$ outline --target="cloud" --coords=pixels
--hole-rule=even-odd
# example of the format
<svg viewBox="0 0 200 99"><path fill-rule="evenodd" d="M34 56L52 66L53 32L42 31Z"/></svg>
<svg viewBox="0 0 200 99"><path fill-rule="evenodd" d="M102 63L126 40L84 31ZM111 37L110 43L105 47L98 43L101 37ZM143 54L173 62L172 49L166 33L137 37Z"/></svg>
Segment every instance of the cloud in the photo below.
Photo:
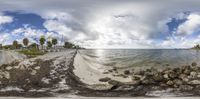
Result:
<svg viewBox="0 0 200 99"><path fill-rule="evenodd" d="M185 37L191 34L198 29L199 25L198 21L200 16L196 13L193 13L188 16L182 13L186 11L195 12L199 12L200 1L198 0L157 0L101 0L97 1L91 0L58 0L60 1L54 0L18 0L17 2L14 0L1 1L0 8L1 11L21 11L25 13L35 13L39 15L47 21L42 25L49 31L36 30L32 29L26 29L27 35L23 36L36 35L35 33L39 33L44 34L43 32L49 32L48 35L55 35L62 38L63 35L66 39L81 45L85 47L118 48L147 48L168 47L173 44L177 44L177 46L186 47L186 43L184 44L178 43L183 41L176 36ZM175 32L171 34L166 23L170 22L173 17L182 19L187 17L187 21L180 25ZM192 40L184 39L184 42L189 42ZM30 31L34 32L33 34Z"/></svg>
<svg viewBox="0 0 200 99"><path fill-rule="evenodd" d="M13 20L13 18L9 16L0 16L0 25L7 23L11 23Z"/></svg>
<svg viewBox="0 0 200 99"><path fill-rule="evenodd" d="M187 21L182 24L178 27L177 32L174 34L184 36L186 35L189 35L195 32L196 31L198 31L200 26L200 14L196 13L194 13L190 14L187 18Z"/></svg>

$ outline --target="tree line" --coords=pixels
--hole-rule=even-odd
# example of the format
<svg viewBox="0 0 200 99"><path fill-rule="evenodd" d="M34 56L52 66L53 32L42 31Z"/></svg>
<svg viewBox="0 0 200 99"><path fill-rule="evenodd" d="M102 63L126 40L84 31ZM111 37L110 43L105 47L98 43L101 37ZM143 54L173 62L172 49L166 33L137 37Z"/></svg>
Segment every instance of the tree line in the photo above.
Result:
<svg viewBox="0 0 200 99"><path fill-rule="evenodd" d="M0 45L0 49L4 48L5 49L16 49L23 48L23 45L25 46L24 47L28 49L29 48L34 48L39 49L39 45L41 46L41 49L44 49L44 45L46 42L46 48L48 49L52 48L56 48L57 43L58 45L58 40L55 38L54 38L50 40L46 40L44 36L41 36L39 40L39 44L36 43L34 43L28 44L30 43L28 38L24 38L22 42L23 44L22 46L22 44L18 44L20 43L16 40L13 41L12 45L4 45L4 47L1 43ZM70 49L75 48L82 48L80 47L79 46L74 44L70 42L65 42L63 46L65 48L72 48Z"/></svg>

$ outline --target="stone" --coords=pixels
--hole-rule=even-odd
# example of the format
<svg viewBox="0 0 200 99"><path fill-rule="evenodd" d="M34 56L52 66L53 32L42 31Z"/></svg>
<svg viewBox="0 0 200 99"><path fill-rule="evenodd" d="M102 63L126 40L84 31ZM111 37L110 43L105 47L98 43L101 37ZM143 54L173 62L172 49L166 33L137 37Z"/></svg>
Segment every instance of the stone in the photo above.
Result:
<svg viewBox="0 0 200 99"><path fill-rule="evenodd" d="M190 75L192 78L196 78L197 76L197 72L193 72L195 71L191 72L190 71Z"/></svg>
<svg viewBox="0 0 200 99"><path fill-rule="evenodd" d="M125 70L124 73L125 75L129 75L130 73L130 71L129 70Z"/></svg>
<svg viewBox="0 0 200 99"><path fill-rule="evenodd" d="M171 86L175 83L173 81L169 80L169 82L168 80L166 84L170 86Z"/></svg>
<svg viewBox="0 0 200 99"><path fill-rule="evenodd" d="M11 70L12 68L13 67L10 66L6 67L6 70Z"/></svg>
<svg viewBox="0 0 200 99"><path fill-rule="evenodd" d="M189 75L190 75L190 70L189 69L185 69L183 72L184 74Z"/></svg>
<svg viewBox="0 0 200 99"><path fill-rule="evenodd" d="M108 83L109 84L116 86L118 86L122 84L121 82L114 80L109 80Z"/></svg>
<svg viewBox="0 0 200 99"><path fill-rule="evenodd" d="M32 70L30 74L32 75L36 75L37 71L36 70Z"/></svg>
<svg viewBox="0 0 200 99"><path fill-rule="evenodd" d="M168 74L164 74L163 76L165 79L169 79L169 78Z"/></svg>
<svg viewBox="0 0 200 99"><path fill-rule="evenodd" d="M99 81L103 82L107 82L112 79L108 77L104 77L106 78L100 78Z"/></svg>
<svg viewBox="0 0 200 99"><path fill-rule="evenodd" d="M33 69L38 70L41 68L38 66L37 66Z"/></svg>
<svg viewBox="0 0 200 99"><path fill-rule="evenodd" d="M162 81L163 79L163 75L160 73L156 73L155 75L154 73L153 79L156 81Z"/></svg>
<svg viewBox="0 0 200 99"><path fill-rule="evenodd" d="M180 90L185 91L189 91L193 90L194 87L189 85L180 85L179 88Z"/></svg>
<svg viewBox="0 0 200 99"><path fill-rule="evenodd" d="M177 85L182 85L183 84L182 80L178 79L175 79L173 82Z"/></svg>
<svg viewBox="0 0 200 99"><path fill-rule="evenodd" d="M192 62L191 66L192 65L193 66L197 66L197 63L196 62Z"/></svg>
<svg viewBox="0 0 200 99"><path fill-rule="evenodd" d="M142 76L138 75L133 75L132 78L133 82L135 80L141 80Z"/></svg>
<svg viewBox="0 0 200 99"><path fill-rule="evenodd" d="M188 84L195 85L200 85L200 80L193 80L189 82L188 83Z"/></svg>
<svg viewBox="0 0 200 99"><path fill-rule="evenodd" d="M168 74L169 76L169 78L173 79L177 77L177 74L174 72L172 72Z"/></svg>

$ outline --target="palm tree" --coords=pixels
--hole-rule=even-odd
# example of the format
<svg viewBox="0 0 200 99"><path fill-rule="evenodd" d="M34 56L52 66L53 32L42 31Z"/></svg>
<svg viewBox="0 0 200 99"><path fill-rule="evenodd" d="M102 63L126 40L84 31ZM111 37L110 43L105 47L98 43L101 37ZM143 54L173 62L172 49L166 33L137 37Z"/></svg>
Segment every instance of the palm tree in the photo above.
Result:
<svg viewBox="0 0 200 99"><path fill-rule="evenodd" d="M28 38L24 38L23 41L24 46L26 46L27 47L29 42Z"/></svg>
<svg viewBox="0 0 200 99"><path fill-rule="evenodd" d="M43 35L40 39L40 44L42 47L43 50L43 46L46 40L44 36Z"/></svg>
<svg viewBox="0 0 200 99"><path fill-rule="evenodd" d="M57 39L53 38L55 39L52 39L52 43L54 46L55 49L55 45L58 43Z"/></svg>
<svg viewBox="0 0 200 99"><path fill-rule="evenodd" d="M14 45L15 49L17 49L18 43L18 41L14 40L13 43L13 47Z"/></svg>
<svg viewBox="0 0 200 99"><path fill-rule="evenodd" d="M52 43L53 42L49 41L47 43L48 48L51 48L52 47Z"/></svg>

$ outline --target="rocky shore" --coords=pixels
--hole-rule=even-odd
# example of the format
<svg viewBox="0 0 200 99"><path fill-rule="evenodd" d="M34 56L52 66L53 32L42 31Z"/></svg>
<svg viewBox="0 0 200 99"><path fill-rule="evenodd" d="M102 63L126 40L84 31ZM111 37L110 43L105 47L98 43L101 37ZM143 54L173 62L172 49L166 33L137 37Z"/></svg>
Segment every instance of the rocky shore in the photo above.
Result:
<svg viewBox="0 0 200 99"><path fill-rule="evenodd" d="M132 77L132 81L130 82L121 82L116 80L112 80L112 78L107 77L99 79L99 81L103 82L107 82L110 86L113 86L106 90L115 91L120 91L118 92L128 91L129 95L126 96L161 96L164 94L174 94L174 96L199 96L200 94L200 67L196 64L198 63L193 62L191 65L185 66L181 66L177 68L170 68L168 67L162 70L158 70L154 68L148 69L141 71L134 72L133 70L125 70L123 75L122 73L121 76L122 77L126 77L130 76ZM117 71L116 67L109 71ZM160 93L156 95L156 91L158 93L160 90Z"/></svg>
<svg viewBox="0 0 200 99"><path fill-rule="evenodd" d="M64 97L68 97L74 95L78 96L101 97L129 97L144 96L148 97L173 96L200 96L200 68L198 64L194 62L190 64L192 65L181 66L177 68L173 68L169 66L164 68L160 70L153 68L148 69L139 71L131 70L127 69L122 72L118 68L114 67L105 71L100 75L104 75L101 78L95 79L92 73L87 73L92 76L86 76L88 80L97 80L95 84L90 84L83 82L82 78L74 72L77 67L74 63L74 59L75 59L78 51L72 50L67 50L65 51L48 53L44 55L37 57L18 61L14 61L8 64L4 64L0 66L0 96L13 96L36 97L48 97L52 96L55 97L59 96ZM122 80L122 79L132 78L130 80ZM88 70L86 69L82 69L78 71ZM87 68L85 67L80 64L83 68ZM89 70L85 72L90 72Z"/></svg>

